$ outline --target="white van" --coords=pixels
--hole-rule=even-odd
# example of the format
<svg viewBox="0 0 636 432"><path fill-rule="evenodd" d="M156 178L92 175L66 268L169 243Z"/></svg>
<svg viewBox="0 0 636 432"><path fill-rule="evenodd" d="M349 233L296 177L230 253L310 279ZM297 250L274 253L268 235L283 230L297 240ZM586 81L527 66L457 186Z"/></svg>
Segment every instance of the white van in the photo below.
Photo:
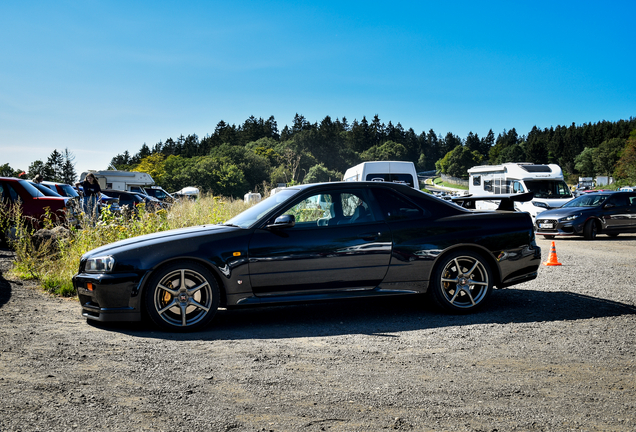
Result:
<svg viewBox="0 0 636 432"><path fill-rule="evenodd" d="M469 193L474 196L482 196L534 192L534 198L528 202L515 202L515 208L519 211L529 212L534 221L540 212L553 208L558 208L574 197L564 180L562 169L556 164L543 165L527 163L505 163L500 165L487 165L471 167L468 171L470 176L469 183ZM479 209L495 209L498 204L494 202L484 201L478 201L475 206Z"/></svg>
<svg viewBox="0 0 636 432"><path fill-rule="evenodd" d="M370 162L364 162L348 169L345 173L344 178L345 181L383 181L407 184L409 186L419 190L420 188L416 170L413 162L395 161L374 161Z"/></svg>
<svg viewBox="0 0 636 432"><path fill-rule="evenodd" d="M102 189L108 189L125 191L140 192L145 194L145 190L142 188L154 185L155 183L150 174L142 172L133 172L113 170L90 170L87 172L83 172L80 176L80 182L83 181L88 173L92 173L95 177Z"/></svg>

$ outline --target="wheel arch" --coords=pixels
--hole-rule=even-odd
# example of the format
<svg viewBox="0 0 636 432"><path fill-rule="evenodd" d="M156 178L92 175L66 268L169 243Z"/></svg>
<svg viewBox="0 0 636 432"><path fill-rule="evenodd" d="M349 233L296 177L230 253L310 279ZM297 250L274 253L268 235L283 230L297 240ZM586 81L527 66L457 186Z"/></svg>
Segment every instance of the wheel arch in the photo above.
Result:
<svg viewBox="0 0 636 432"><path fill-rule="evenodd" d="M437 269L442 263L445 257L459 251L469 251L477 254L483 258L490 269L493 280L493 287L501 284L501 271L498 262L491 252L481 246L473 244L458 244L460 245L455 245L445 250L436 258L429 275L429 280L430 282Z"/></svg>
<svg viewBox="0 0 636 432"><path fill-rule="evenodd" d="M226 288L221 276L218 268L207 260L194 256L177 256L163 261L155 265L144 274L138 293L138 297L140 301L140 306L142 310L145 308L143 299L146 294L149 282L152 278L152 276L164 266L171 265L178 262L194 262L203 266L212 273L218 285L220 294L220 301L219 306L225 306L227 298L226 295Z"/></svg>

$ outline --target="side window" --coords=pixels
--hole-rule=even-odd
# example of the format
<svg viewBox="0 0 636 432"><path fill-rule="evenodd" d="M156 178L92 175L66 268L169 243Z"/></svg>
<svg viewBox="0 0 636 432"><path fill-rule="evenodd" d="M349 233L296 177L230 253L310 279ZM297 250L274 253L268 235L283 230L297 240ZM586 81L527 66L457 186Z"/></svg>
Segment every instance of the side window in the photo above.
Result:
<svg viewBox="0 0 636 432"><path fill-rule="evenodd" d="M618 195L613 197L611 197L613 198L609 201L617 207L627 207L629 204L628 200L626 195Z"/></svg>
<svg viewBox="0 0 636 432"><path fill-rule="evenodd" d="M14 202L16 202L20 200L20 196L19 195L12 186L11 184L7 183L2 183L1 185L0 183L0 188L2 188L2 195L3 201Z"/></svg>
<svg viewBox="0 0 636 432"><path fill-rule="evenodd" d="M375 220L371 206L365 192L361 190L347 190L340 192L322 193L313 195L304 199L285 211L283 214L294 215L296 223L295 226L300 228L315 227L321 227L352 224L357 224L370 222Z"/></svg>
<svg viewBox="0 0 636 432"><path fill-rule="evenodd" d="M343 223L350 223L348 224L370 222L375 220L373 213L369 204L362 194L363 193L350 192L346 192L339 195L342 209L342 213L344 218Z"/></svg>
<svg viewBox="0 0 636 432"><path fill-rule="evenodd" d="M489 192L493 192L493 181L491 180L485 180L484 183L484 190Z"/></svg>
<svg viewBox="0 0 636 432"><path fill-rule="evenodd" d="M428 216L423 210L405 198L389 190L379 188L374 190L374 194L382 212L383 217L388 221L418 219Z"/></svg>
<svg viewBox="0 0 636 432"><path fill-rule="evenodd" d="M284 212L284 214L294 215L296 222L296 226L304 227L315 226L326 226L330 224L330 220L336 218L333 199L331 194L317 194L306 198Z"/></svg>
<svg viewBox="0 0 636 432"><path fill-rule="evenodd" d="M513 193L523 193L524 191L524 189L521 183L517 181L514 181L513 186Z"/></svg>
<svg viewBox="0 0 636 432"><path fill-rule="evenodd" d="M481 185L481 176L473 176L473 184L474 186L478 186Z"/></svg>

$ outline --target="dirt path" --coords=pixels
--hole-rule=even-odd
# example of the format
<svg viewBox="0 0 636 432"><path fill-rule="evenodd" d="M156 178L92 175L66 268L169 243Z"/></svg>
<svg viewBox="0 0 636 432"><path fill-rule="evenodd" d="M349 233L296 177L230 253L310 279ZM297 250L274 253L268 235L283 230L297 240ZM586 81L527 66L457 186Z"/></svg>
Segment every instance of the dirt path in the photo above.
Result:
<svg viewBox="0 0 636 432"><path fill-rule="evenodd" d="M557 251L562 267L542 267L539 279L512 289L496 291L484 312L467 316L445 316L413 297L223 311L207 331L184 335L163 333L145 325L95 326L82 319L77 301L52 298L27 285L5 279L12 254L0 249L0 378L0 431L137 430L193 431L372 431L379 430L510 431L632 431L636 429L636 289L634 285L636 236L622 236L611 240L601 236L598 241L557 240ZM551 242L540 240L546 259Z"/></svg>

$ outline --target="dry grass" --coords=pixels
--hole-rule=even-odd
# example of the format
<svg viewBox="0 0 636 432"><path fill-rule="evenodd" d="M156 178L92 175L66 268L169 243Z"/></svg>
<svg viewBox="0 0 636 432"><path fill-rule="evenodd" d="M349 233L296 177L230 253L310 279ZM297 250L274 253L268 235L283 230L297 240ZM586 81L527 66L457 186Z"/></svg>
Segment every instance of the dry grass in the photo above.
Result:
<svg viewBox="0 0 636 432"><path fill-rule="evenodd" d="M222 223L249 207L240 200L208 196L203 196L196 201L183 200L175 204L168 210L161 210L155 213L147 212L142 208L137 217L121 217L105 211L96 224L86 220L82 221L79 229L71 228L68 238L60 238L53 244L49 242L36 247L26 226L19 228L17 239L11 242L17 256L14 274L24 279L37 279L48 292L64 296L73 296L75 291L72 285L72 276L78 271L80 257L88 251L112 242L146 234L191 226Z"/></svg>

